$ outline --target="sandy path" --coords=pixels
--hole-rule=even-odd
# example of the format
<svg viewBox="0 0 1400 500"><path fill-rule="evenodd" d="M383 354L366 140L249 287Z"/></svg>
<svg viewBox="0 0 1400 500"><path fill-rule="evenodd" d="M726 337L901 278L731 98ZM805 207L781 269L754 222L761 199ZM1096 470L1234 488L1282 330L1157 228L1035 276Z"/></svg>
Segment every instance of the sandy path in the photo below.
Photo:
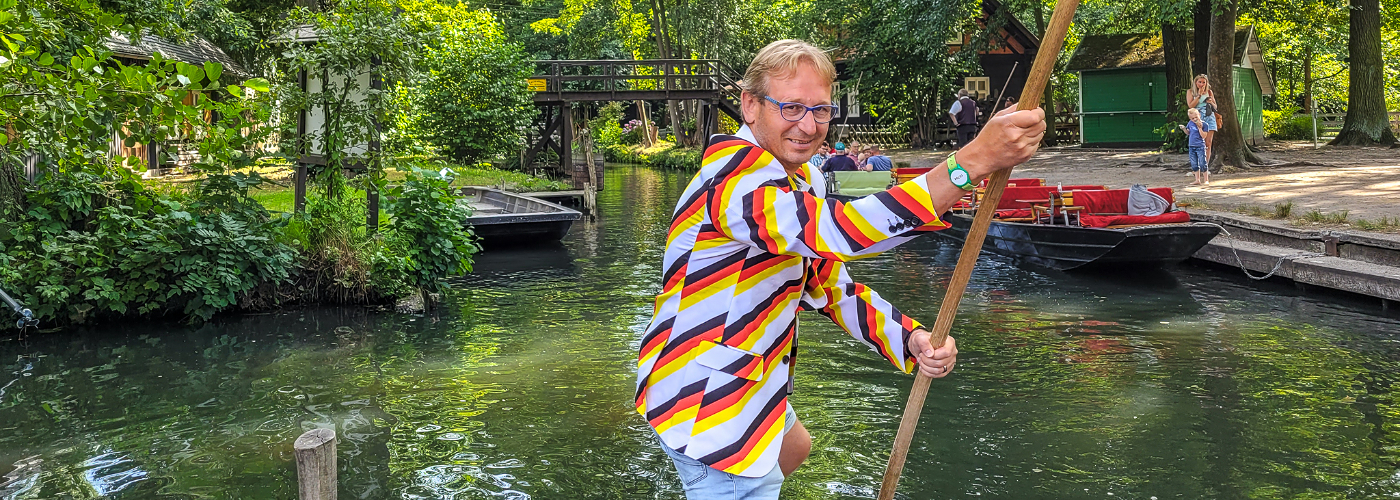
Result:
<svg viewBox="0 0 1400 500"><path fill-rule="evenodd" d="M1271 207L1278 202L1293 201L1295 217L1313 209L1328 213L1347 210L1351 219L1377 220L1383 217L1400 218L1400 149L1341 147L1313 150L1310 143L1271 142L1259 154L1267 160L1277 162L1309 161L1328 165L1278 168L1262 167L1234 173L1213 174L1209 186L1189 186L1193 176L1183 167L1187 161L1186 154L1160 154L1154 151L1112 149L1044 148L1029 162L1016 169L1016 176L1045 178L1048 184L1102 184L1112 188L1126 188L1133 184L1173 187L1179 199L1202 202L1214 208L1225 208L1252 205ZM889 154L898 161L908 161L917 166L927 166L946 157L947 151L899 150ZM1161 168L1162 163L1182 166L1175 168Z"/></svg>

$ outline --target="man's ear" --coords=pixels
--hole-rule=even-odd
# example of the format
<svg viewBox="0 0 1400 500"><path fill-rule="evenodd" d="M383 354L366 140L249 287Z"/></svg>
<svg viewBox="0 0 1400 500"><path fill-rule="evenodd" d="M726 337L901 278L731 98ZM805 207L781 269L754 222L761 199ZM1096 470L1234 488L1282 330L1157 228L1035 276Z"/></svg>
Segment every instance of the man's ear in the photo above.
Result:
<svg viewBox="0 0 1400 500"><path fill-rule="evenodd" d="M763 99L760 98L744 90L741 94L741 109L745 124L750 124L754 123L762 107Z"/></svg>

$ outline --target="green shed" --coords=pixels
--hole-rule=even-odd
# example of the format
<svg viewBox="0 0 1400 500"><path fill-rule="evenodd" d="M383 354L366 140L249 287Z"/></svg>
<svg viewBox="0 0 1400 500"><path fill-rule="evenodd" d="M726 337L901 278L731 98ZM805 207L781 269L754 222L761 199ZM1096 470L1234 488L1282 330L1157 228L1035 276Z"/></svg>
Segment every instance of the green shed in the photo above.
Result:
<svg viewBox="0 0 1400 500"><path fill-rule="evenodd" d="M1149 146L1161 144L1163 139L1154 131L1164 123L1170 98L1167 94L1165 61L1160 33L1145 34L1093 35L1083 39L1072 56L1067 69L1080 73L1080 129L1083 147ZM1262 116L1263 96L1274 94L1273 81L1264 63L1253 26L1241 26L1236 33L1235 62L1233 70L1234 95L1238 116L1246 141L1257 143L1264 140Z"/></svg>

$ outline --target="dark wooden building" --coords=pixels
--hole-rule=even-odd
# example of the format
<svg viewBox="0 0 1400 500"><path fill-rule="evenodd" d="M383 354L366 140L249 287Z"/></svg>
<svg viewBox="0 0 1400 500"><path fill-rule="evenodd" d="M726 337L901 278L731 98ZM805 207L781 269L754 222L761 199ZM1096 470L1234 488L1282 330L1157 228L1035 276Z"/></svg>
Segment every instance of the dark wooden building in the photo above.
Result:
<svg viewBox="0 0 1400 500"><path fill-rule="evenodd" d="M144 34L137 40L116 32L105 41L106 47L114 53L114 59L127 66L144 66L158 53L163 59L197 65L212 62L220 64L227 78L240 81L252 76L216 45L196 36L185 42L177 42L149 33ZM159 144L148 144L136 143L128 146L124 141L124 130L113 130L111 148L111 154L142 159L148 176L161 174L167 169L187 166L199 157L196 151L186 144L188 137L175 137ZM193 105L197 99L210 98L203 92L193 92L185 98L185 104ZM213 120L214 116L206 116L206 120Z"/></svg>

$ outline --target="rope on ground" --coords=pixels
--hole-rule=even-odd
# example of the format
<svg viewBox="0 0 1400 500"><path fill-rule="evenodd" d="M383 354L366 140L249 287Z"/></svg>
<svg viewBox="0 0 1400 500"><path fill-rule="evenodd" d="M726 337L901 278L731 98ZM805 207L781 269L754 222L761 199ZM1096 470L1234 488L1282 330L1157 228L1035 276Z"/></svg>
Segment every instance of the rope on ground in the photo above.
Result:
<svg viewBox="0 0 1400 500"><path fill-rule="evenodd" d="M1246 276L1254 280L1262 280L1270 278L1279 271L1284 263L1289 261L1309 258L1322 257L1328 256L1324 253L1314 252L1302 252L1295 254L1281 256L1268 273L1262 276L1255 276L1243 263L1242 259L1233 243L1233 236L1225 227L1219 224L1208 222L1200 222L1198 223L1214 226L1221 230L1225 235L1227 240L1240 268Z"/></svg>

